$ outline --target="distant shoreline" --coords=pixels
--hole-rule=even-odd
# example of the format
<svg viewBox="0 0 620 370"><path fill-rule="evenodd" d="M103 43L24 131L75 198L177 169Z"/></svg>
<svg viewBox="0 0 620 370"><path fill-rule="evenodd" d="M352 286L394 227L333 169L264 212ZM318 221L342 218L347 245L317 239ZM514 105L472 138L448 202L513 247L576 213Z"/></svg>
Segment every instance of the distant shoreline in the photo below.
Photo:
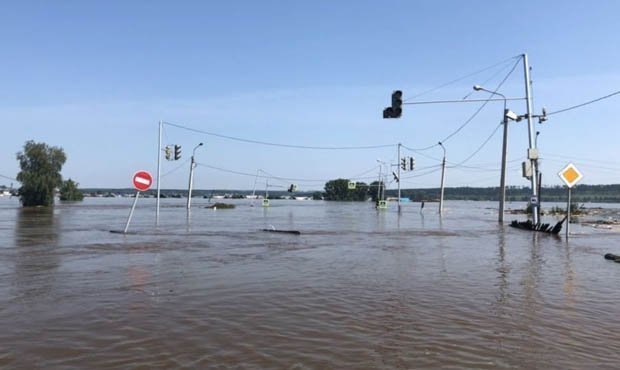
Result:
<svg viewBox="0 0 620 370"><path fill-rule="evenodd" d="M620 203L620 184L612 185L578 185L572 189L572 200L576 203ZM499 201L499 187L445 187L444 200ZM199 198L212 197L243 198L252 194L253 190L225 189L211 189L207 190L193 189L193 197ZM430 202L439 199L440 188L421 188L419 189L401 189L401 198L408 198L414 202ZM80 189L87 196L103 197L126 196L134 194L136 190L132 188L86 188ZM552 187L543 187L540 196L542 202L565 202L567 191L565 187L554 186ZM511 186L506 188L506 202L528 202L532 193L528 187L517 187ZM292 193L285 191L275 191L269 190L269 198L290 197L310 197L321 194L323 190L301 191ZM162 198L178 198L187 196L187 189L161 189ZM386 189L386 197L397 197L397 189ZM155 197L157 192L154 188L143 194L148 197ZM256 195L264 196L264 191L255 191Z"/></svg>

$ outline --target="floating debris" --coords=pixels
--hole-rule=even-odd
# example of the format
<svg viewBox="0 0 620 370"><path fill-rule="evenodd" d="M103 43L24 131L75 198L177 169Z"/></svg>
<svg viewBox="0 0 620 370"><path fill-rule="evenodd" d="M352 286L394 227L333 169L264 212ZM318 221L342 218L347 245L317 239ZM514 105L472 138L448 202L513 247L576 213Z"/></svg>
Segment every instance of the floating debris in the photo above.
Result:
<svg viewBox="0 0 620 370"><path fill-rule="evenodd" d="M524 221L518 222L520 221L513 220L510 225L512 227L521 229L526 230L549 233L557 235L561 230L563 224L567 217L564 217L563 219L555 224L552 228L551 225L547 223L541 223L533 224L531 220Z"/></svg>

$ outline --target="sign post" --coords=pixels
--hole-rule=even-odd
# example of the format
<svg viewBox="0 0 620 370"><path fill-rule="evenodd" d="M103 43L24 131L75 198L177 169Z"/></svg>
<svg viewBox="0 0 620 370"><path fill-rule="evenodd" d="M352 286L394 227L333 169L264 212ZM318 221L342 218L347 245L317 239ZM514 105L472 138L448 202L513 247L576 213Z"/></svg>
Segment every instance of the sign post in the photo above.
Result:
<svg viewBox="0 0 620 370"><path fill-rule="evenodd" d="M123 233L126 234L128 230L131 219L137 203L140 192L148 190L153 183L153 179L150 173L146 171L137 171L133 176L132 181L135 189L137 189L136 195L128 217L128 219Z"/></svg>
<svg viewBox="0 0 620 370"><path fill-rule="evenodd" d="M568 240L569 233L571 214L571 188L581 180L583 176L579 170L570 162L566 167L559 172L558 175L563 181L567 186L568 190L567 201L567 215L566 236Z"/></svg>

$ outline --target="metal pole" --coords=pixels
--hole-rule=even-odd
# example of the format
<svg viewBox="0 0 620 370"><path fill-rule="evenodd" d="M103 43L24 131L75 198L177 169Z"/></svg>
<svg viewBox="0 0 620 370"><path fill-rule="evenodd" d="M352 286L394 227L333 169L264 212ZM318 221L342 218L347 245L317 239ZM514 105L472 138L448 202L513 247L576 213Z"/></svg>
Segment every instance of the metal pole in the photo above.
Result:
<svg viewBox="0 0 620 370"><path fill-rule="evenodd" d="M130 211L128 219L123 233L127 233L130 222L135 208L137 203L140 192L138 191L136 194L132 207Z"/></svg>
<svg viewBox="0 0 620 370"><path fill-rule="evenodd" d="M508 126L508 120L506 116L507 111L506 106L506 101L504 101L503 136L502 159L501 166L500 189L500 198L499 207L498 222L503 222L504 214L506 193L505 188L506 169L507 153Z"/></svg>
<svg viewBox="0 0 620 370"><path fill-rule="evenodd" d="M538 180L537 175L538 171L537 166L537 152L533 159L531 158L535 151L536 153L535 129L534 131L531 110L530 78L528 59L527 54L523 54L523 60L525 84L526 104L527 109L528 131L528 138L529 144L528 159L530 160L532 172L531 180L532 198L538 198L537 194L538 188ZM533 222L536 226L539 222L538 200L536 204L532 204L532 212Z"/></svg>
<svg viewBox="0 0 620 370"><path fill-rule="evenodd" d="M446 152L445 148L441 142L437 142L443 150L444 154L443 156L442 167L442 171L441 180L439 210L439 214L441 215L443 211L443 207L444 189L445 172L446 156Z"/></svg>
<svg viewBox="0 0 620 370"><path fill-rule="evenodd" d="M195 153L198 148L204 144L201 142L193 149L191 158L190 171L189 179L188 192L187 209L189 210L191 206L191 201L193 184L193 180L194 170L196 165L195 160Z"/></svg>
<svg viewBox="0 0 620 370"><path fill-rule="evenodd" d="M189 181L188 190L187 209L190 210L191 206L192 189L193 183L193 176L195 164L194 158L193 154L191 158L190 170Z"/></svg>
<svg viewBox="0 0 620 370"><path fill-rule="evenodd" d="M382 167L382 163L380 163L379 177L378 181L377 190L377 200L376 204L377 206L379 205L381 190L381 185Z"/></svg>
<svg viewBox="0 0 620 370"><path fill-rule="evenodd" d="M158 144L157 167L158 165L157 174L157 185L156 208L156 225L159 225L160 201L160 193L161 187L160 189L161 180L160 182L161 174L161 161L162 141L162 137L163 123L160 119L159 124L159 133Z"/></svg>
<svg viewBox="0 0 620 370"><path fill-rule="evenodd" d="M259 173L262 170L258 169L256 174L255 181L253 187L252 197L250 206L253 207L254 201L256 196L255 194L257 181Z"/></svg>
<svg viewBox="0 0 620 370"><path fill-rule="evenodd" d="M570 207L571 203L571 189L572 188L568 187L567 207L567 216L566 233L566 237L568 240L569 234L570 223L571 215L571 211Z"/></svg>
<svg viewBox="0 0 620 370"><path fill-rule="evenodd" d="M398 159L397 163L398 189L398 202L397 200L398 208L398 212L400 215L401 211L401 189L400 180L401 176L400 171L401 167L400 162L401 164L401 143L398 143Z"/></svg>

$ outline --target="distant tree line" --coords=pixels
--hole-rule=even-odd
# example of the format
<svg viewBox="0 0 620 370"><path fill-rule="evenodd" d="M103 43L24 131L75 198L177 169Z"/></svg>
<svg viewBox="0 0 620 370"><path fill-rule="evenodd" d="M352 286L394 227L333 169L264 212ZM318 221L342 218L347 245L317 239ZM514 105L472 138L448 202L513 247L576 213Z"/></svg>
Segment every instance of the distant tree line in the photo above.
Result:
<svg viewBox="0 0 620 370"><path fill-rule="evenodd" d="M614 185L578 185L573 188L571 195L574 202L581 202L616 203L620 202L620 184ZM444 189L444 199L451 200L499 201L499 187L453 187ZM424 189L401 189L401 196L409 198L414 201L429 201L438 200L440 195L440 188L426 188ZM551 187L542 187L540 194L541 201L546 202L566 202L567 188L562 186L553 186ZM529 187L521 187L511 186L506 188L506 201L529 201L531 195L531 191ZM397 190L386 190L386 196L397 196Z"/></svg>
<svg viewBox="0 0 620 370"><path fill-rule="evenodd" d="M314 199L349 201L364 201L370 199L375 200L377 194L378 182L374 181L370 185L363 182L356 182L356 190L348 190L348 179L336 179L328 181L322 191L299 191L294 195L303 196L310 196ZM620 184L618 185L577 185L572 192L572 198L574 202L582 203L587 202L597 202L620 203ZM444 190L444 199L453 200L499 201L499 187L449 187ZM423 188L419 189L401 189L401 196L416 201L435 201L439 199L440 193L440 188ZM561 186L552 187L543 187L541 193L541 201L546 202L566 202L566 188ZM531 194L530 187L508 186L506 192L508 201L520 201L525 202L529 201ZM231 193L238 197L252 194L251 190L214 189L212 190L194 190L193 194L197 197L219 194ZM121 189L82 189L83 192L94 194L112 193L119 194L133 194L136 190L128 188ZM162 195L169 197L177 197L186 196L188 189L162 189ZM285 191L270 191L269 196L273 199L292 194ZM385 197L397 197L397 189L386 189ZM156 196L153 188L144 194L148 196Z"/></svg>

